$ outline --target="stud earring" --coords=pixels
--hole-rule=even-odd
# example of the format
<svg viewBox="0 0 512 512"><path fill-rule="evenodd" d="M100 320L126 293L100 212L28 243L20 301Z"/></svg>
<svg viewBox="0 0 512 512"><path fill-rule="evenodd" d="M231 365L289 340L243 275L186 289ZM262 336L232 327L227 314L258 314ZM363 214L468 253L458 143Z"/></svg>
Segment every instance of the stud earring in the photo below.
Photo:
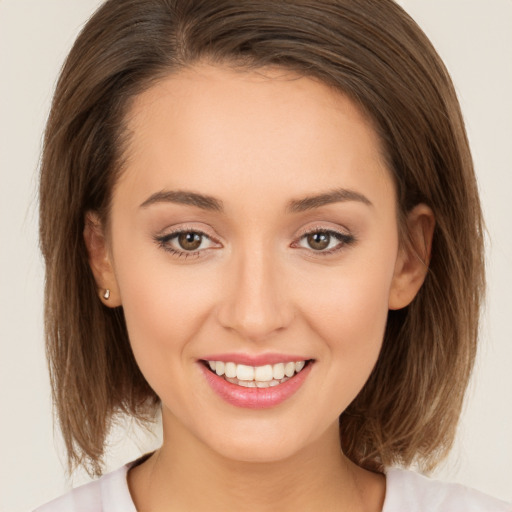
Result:
<svg viewBox="0 0 512 512"><path fill-rule="evenodd" d="M103 297L105 300L109 300L110 296L110 290L108 289L106 289L103 295Z"/></svg>

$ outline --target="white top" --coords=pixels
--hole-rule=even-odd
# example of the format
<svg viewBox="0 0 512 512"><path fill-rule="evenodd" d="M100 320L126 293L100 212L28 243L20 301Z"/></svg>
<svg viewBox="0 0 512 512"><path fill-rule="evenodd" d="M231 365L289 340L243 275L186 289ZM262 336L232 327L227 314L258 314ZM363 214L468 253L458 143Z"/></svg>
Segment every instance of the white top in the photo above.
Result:
<svg viewBox="0 0 512 512"><path fill-rule="evenodd" d="M382 512L512 512L512 505L496 499L477 491L458 484L451 484L429 479L411 471L394 468L389 468L386 472L386 495ZM33 512L137 512L129 491L127 480L127 473L133 462L94 481L74 489L68 493L37 509Z"/></svg>

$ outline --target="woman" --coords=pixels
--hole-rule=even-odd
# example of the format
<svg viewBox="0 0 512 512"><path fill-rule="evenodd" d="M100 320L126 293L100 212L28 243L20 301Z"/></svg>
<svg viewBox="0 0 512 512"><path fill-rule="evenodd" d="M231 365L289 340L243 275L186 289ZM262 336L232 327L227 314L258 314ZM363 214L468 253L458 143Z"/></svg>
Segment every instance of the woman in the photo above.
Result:
<svg viewBox="0 0 512 512"><path fill-rule="evenodd" d="M334 510L510 510L509 506L475 492L435 483L391 466L418 464L428 471L449 451L475 354L479 306L483 289L482 220L472 165L459 107L447 72L425 36L400 8L389 1L108 1L87 24L69 56L58 85L46 135L41 174L41 244L47 267L46 312L48 350L56 404L71 466L82 464L99 475L105 437L117 413L149 420L161 406L164 437L161 449L56 501L40 510Z"/></svg>

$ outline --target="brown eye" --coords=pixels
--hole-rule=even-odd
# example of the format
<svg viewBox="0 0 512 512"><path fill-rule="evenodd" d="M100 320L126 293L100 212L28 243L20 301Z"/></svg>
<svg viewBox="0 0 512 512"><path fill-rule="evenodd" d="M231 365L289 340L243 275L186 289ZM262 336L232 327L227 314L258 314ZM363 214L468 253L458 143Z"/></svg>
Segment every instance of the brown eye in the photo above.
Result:
<svg viewBox="0 0 512 512"><path fill-rule="evenodd" d="M192 251L196 250L201 246L203 235L195 232L183 232L178 235L177 239L180 247L186 251Z"/></svg>
<svg viewBox="0 0 512 512"><path fill-rule="evenodd" d="M176 257L183 258L204 256L204 253L210 249L223 247L223 246L210 238L210 236L199 230L181 230L169 234L153 237L159 247Z"/></svg>
<svg viewBox="0 0 512 512"><path fill-rule="evenodd" d="M317 229L301 236L299 241L292 244L292 247L301 247L305 249L311 250L321 255L326 256L334 254L353 244L355 241L355 237L351 234L347 234L333 230Z"/></svg>
<svg viewBox="0 0 512 512"><path fill-rule="evenodd" d="M307 242L310 248L317 250L322 250L326 249L329 245L331 240L331 235L327 232L315 232L307 235Z"/></svg>

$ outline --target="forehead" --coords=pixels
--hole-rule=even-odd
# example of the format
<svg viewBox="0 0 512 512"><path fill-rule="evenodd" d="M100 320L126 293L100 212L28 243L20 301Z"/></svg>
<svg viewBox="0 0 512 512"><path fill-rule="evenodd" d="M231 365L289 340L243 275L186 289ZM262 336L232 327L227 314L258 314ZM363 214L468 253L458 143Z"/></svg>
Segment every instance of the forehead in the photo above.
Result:
<svg viewBox="0 0 512 512"><path fill-rule="evenodd" d="M298 75L285 69L274 68L252 71L201 65L170 75L137 97L131 107L126 120L129 134L125 172L121 180L130 180L133 187L149 193L163 187L186 188L199 183L202 190L216 195L219 182L246 190L247 186L263 189L271 183L292 193L302 185L314 193L315 182L321 191L341 185L349 187L358 182L378 180L389 187L389 174L385 168L380 141L368 117L346 96L315 79Z"/></svg>

